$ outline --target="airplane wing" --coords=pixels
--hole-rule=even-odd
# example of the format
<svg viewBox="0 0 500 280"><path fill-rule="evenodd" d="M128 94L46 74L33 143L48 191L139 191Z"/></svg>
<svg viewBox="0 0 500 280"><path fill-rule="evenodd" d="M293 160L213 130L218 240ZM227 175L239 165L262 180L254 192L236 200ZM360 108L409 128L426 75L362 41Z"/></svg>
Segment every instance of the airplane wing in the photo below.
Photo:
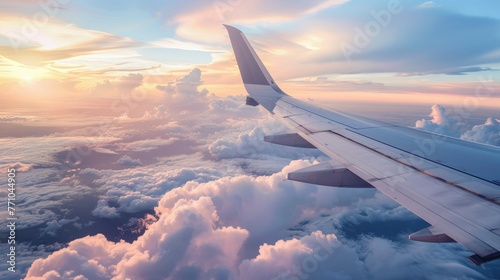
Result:
<svg viewBox="0 0 500 280"><path fill-rule="evenodd" d="M241 31L231 26L226 25L244 85L249 95L246 104L254 106L261 105L296 133L273 135L264 138L268 142L302 148L317 148L330 157L331 161L308 167L288 174L288 179L321 185L341 187L375 187L432 225L411 235L408 239L427 242L458 242L475 254L468 258L477 265L500 258L500 148L466 141L410 128L385 123L322 108L296 99L284 93L277 85Z"/></svg>

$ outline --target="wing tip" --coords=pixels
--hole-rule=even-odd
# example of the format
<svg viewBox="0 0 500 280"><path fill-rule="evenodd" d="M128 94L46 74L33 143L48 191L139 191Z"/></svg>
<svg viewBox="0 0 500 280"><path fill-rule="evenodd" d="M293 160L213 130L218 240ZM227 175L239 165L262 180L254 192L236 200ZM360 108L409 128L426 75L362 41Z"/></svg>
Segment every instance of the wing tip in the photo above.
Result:
<svg viewBox="0 0 500 280"><path fill-rule="evenodd" d="M242 31L235 27L227 24L222 24L226 29L227 31L231 32L235 32L242 33Z"/></svg>

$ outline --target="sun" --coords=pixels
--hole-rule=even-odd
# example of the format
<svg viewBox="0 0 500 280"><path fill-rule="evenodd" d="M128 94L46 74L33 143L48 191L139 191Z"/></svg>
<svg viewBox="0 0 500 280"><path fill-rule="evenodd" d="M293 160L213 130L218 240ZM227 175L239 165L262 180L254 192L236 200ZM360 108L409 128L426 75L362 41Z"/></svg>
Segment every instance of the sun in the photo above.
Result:
<svg viewBox="0 0 500 280"><path fill-rule="evenodd" d="M20 71L17 71L17 76L20 81L25 84L31 84L35 82L36 80L40 78L40 75L38 71L28 70L24 69Z"/></svg>
<svg viewBox="0 0 500 280"><path fill-rule="evenodd" d="M31 83L34 79L33 75L26 73L25 72L21 78L25 83Z"/></svg>

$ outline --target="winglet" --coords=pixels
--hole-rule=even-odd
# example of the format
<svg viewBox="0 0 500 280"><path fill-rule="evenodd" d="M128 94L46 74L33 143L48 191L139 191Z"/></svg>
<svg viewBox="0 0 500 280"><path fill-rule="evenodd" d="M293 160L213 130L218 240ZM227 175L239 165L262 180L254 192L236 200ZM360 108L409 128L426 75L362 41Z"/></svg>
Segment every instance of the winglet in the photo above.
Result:
<svg viewBox="0 0 500 280"><path fill-rule="evenodd" d="M243 33L238 29L228 25L224 25L228 31L231 42L242 77L244 84L267 85L272 85L274 82L271 76L255 52L246 39Z"/></svg>
<svg viewBox="0 0 500 280"><path fill-rule="evenodd" d="M251 97L268 110L272 112L277 101L284 95L286 95L276 84L260 59L242 32L237 28L224 24L225 28L227 29L243 82L247 91Z"/></svg>

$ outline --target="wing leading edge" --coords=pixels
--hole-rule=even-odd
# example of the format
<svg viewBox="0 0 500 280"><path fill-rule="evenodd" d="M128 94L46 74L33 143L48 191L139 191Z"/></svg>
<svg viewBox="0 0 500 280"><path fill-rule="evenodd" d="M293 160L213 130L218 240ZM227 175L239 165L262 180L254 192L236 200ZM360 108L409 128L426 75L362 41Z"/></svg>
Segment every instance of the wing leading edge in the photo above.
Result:
<svg viewBox="0 0 500 280"><path fill-rule="evenodd" d="M500 165L500 148L469 142L412 129L384 123L331 110L326 110L311 104L297 100L287 95L278 87L242 32L234 27L226 25L245 88L249 94L247 105L261 105L295 132L294 134L267 137L278 144L300 147L316 147L331 158L331 162L290 173L289 179L331 186L348 187L375 187L432 225L409 236L411 240L430 242L458 242L476 254L468 258L477 265L500 258L500 173L498 169Z"/></svg>

